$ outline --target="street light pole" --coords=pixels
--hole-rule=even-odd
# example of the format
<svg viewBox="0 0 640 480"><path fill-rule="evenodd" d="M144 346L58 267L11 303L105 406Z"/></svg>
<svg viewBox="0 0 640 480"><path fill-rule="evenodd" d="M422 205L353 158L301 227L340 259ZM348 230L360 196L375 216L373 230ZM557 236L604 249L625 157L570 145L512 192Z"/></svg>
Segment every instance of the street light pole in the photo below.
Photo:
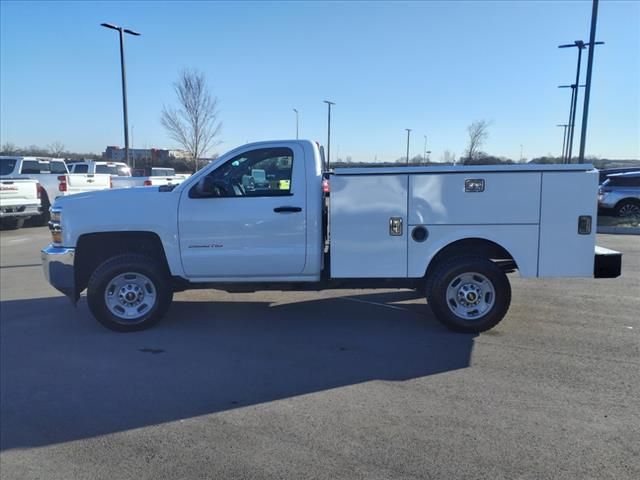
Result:
<svg viewBox="0 0 640 480"><path fill-rule="evenodd" d="M101 26L118 31L119 36L121 67L122 93L123 97L124 136L125 144L125 157L127 165L129 165L130 158L129 151L129 142L128 119L127 105L126 82L126 76L124 54L124 33L136 36L140 36L140 33L121 27L106 23L102 23Z"/></svg>
<svg viewBox="0 0 640 480"><path fill-rule="evenodd" d="M579 162L584 164L584 156L586 140L586 135L589 107L591 84L594 50L593 46L605 43L603 42L595 42L598 7L598 0L593 0L591 25L589 46L590 44L591 46L588 53L588 61L586 79L586 84L583 108L581 136L579 155Z"/></svg>
<svg viewBox="0 0 640 480"><path fill-rule="evenodd" d="M327 141L327 169L329 168L330 162L330 149L331 127L331 106L336 104L335 103L328 100L324 100L324 101L328 106L328 118Z"/></svg>
<svg viewBox="0 0 640 480"><path fill-rule="evenodd" d="M578 88L580 77L581 62L582 50L589 46L601 44L604 42L586 43L580 40L577 40L572 44L561 45L557 48L566 48L575 47L578 49L578 53L576 77L574 90L572 98L572 106L573 112L570 124L568 156L568 163L571 163L573 141L575 126L575 117L577 108Z"/></svg>
<svg viewBox="0 0 640 480"><path fill-rule="evenodd" d="M427 135L424 135L424 147L423 162L426 164L427 140Z"/></svg>
<svg viewBox="0 0 640 480"><path fill-rule="evenodd" d="M558 124L555 126L560 127L564 127L563 138L562 157L562 163L565 163L565 154L566 146L567 134L567 130L568 124Z"/></svg>
<svg viewBox="0 0 640 480"><path fill-rule="evenodd" d="M407 159L406 163L408 166L409 162L409 149L410 131L411 133L412 129L405 129L407 132Z"/></svg>
<svg viewBox="0 0 640 480"><path fill-rule="evenodd" d="M300 138L299 137L298 132L299 132L298 125L299 127L298 118L299 113L297 109L293 108L294 113L295 111L296 121L296 139Z"/></svg>
<svg viewBox="0 0 640 480"><path fill-rule="evenodd" d="M570 109L568 123L568 129L566 146L565 151L566 157L563 161L563 163L571 163L572 149L573 129L575 125L575 110L577 101L578 89L585 86L581 85L577 88L575 83L571 85L561 85L557 88L571 88L572 91L570 103ZM571 137L571 142L568 141Z"/></svg>

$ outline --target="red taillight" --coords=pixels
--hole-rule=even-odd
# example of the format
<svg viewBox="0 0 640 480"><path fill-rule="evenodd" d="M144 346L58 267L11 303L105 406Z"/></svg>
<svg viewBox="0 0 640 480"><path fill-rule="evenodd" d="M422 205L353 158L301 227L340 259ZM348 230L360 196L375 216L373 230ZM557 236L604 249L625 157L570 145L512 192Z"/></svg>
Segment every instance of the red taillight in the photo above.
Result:
<svg viewBox="0 0 640 480"><path fill-rule="evenodd" d="M58 176L59 184L59 191L61 192L65 192L67 191L67 187L66 176L62 175L64 176Z"/></svg>
<svg viewBox="0 0 640 480"><path fill-rule="evenodd" d="M37 190L37 198L40 199L42 198L42 192L43 188L42 187L38 182L36 186Z"/></svg>
<svg viewBox="0 0 640 480"><path fill-rule="evenodd" d="M152 186L152 181L150 180L145 180L143 183L144 186Z"/></svg>
<svg viewBox="0 0 640 480"><path fill-rule="evenodd" d="M112 177L110 177L110 187L108 188L113 188L113 184Z"/></svg>
<svg viewBox="0 0 640 480"><path fill-rule="evenodd" d="M330 192L330 185L328 180L327 179L323 179L322 184L322 189L325 194Z"/></svg>

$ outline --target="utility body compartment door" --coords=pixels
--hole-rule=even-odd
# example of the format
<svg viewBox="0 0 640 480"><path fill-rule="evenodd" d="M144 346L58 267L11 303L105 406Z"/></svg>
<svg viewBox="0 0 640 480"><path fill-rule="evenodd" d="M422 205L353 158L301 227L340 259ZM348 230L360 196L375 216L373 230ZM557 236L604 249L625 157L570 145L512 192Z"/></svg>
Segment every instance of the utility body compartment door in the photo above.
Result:
<svg viewBox="0 0 640 480"><path fill-rule="evenodd" d="M335 175L331 177L330 221L331 249L331 278L402 278L407 276L407 207L408 175Z"/></svg>

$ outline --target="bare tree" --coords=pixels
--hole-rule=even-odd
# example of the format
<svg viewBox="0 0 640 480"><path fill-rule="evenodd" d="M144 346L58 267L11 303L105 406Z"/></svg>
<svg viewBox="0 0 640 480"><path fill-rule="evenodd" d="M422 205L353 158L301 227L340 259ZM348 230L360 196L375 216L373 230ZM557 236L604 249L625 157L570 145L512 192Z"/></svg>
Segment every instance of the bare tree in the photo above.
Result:
<svg viewBox="0 0 640 480"><path fill-rule="evenodd" d="M6 142L6 143L1 146L3 147L0 147L0 154L7 155L13 155L19 153L19 151L17 147L13 144L9 142Z"/></svg>
<svg viewBox="0 0 640 480"><path fill-rule="evenodd" d="M473 122L468 128L469 140L467 151L467 159L470 161L477 158L481 147L484 142L488 137L488 128L490 124L487 120L483 120Z"/></svg>
<svg viewBox="0 0 640 480"><path fill-rule="evenodd" d="M220 142L214 141L220 132L222 125L218 118L218 99L208 91L204 74L194 70L184 70L174 84L174 88L179 104L178 109L163 107L161 118L161 123L170 137L178 143L188 152L195 163L195 169L198 170L198 159L206 154L209 149Z"/></svg>
<svg viewBox="0 0 640 480"><path fill-rule="evenodd" d="M65 152L65 146L62 142L58 141L56 141L51 144L47 146L48 149L53 157L58 158L60 158Z"/></svg>

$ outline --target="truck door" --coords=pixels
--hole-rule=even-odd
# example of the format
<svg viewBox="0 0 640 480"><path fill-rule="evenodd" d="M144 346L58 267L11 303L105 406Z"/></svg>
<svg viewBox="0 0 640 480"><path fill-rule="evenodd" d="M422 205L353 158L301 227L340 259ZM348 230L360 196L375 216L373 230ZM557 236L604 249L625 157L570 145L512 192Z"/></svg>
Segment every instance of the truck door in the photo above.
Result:
<svg viewBox="0 0 640 480"><path fill-rule="evenodd" d="M218 166L182 193L178 212L181 258L186 275L190 277L211 277L244 278L290 276L298 275L304 270L306 255L306 195L305 162L303 149L294 143L286 146L254 149L240 154Z"/></svg>

